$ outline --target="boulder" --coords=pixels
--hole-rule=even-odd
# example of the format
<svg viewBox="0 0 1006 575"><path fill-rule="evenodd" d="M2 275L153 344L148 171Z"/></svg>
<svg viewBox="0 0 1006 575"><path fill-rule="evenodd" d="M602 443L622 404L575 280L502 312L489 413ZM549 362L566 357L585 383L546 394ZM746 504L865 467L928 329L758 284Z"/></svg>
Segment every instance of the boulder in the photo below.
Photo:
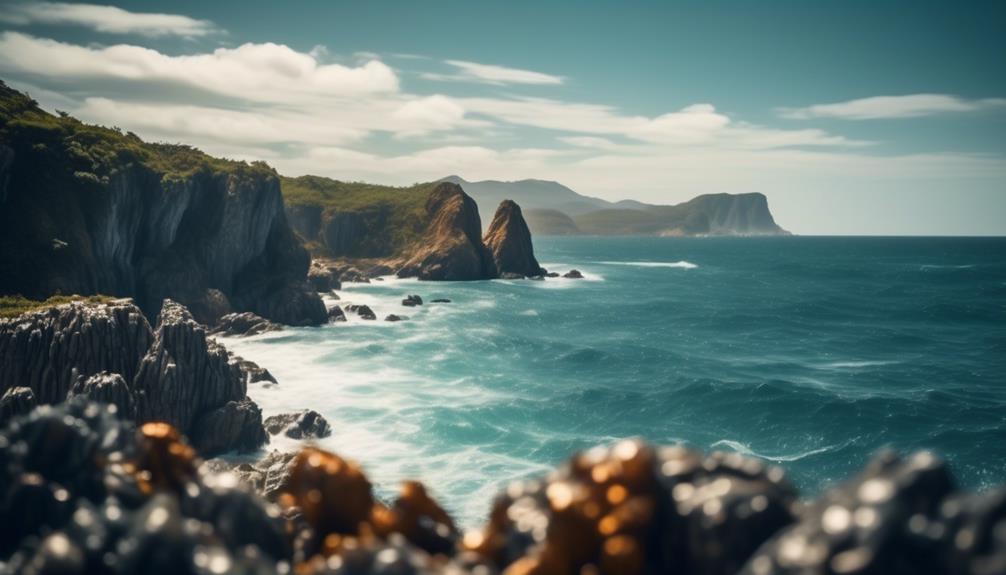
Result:
<svg viewBox="0 0 1006 575"><path fill-rule="evenodd" d="M308 281L314 290L320 293L326 293L334 290L341 289L341 283L332 268L318 264L312 264L308 274Z"/></svg>
<svg viewBox="0 0 1006 575"><path fill-rule="evenodd" d="M408 259L397 272L398 277L417 277L422 280L474 280L491 278L496 275L491 256L481 241L481 223L476 202L456 184L442 181L430 194L425 207L430 222L425 231L422 243L414 249Z"/></svg>
<svg viewBox="0 0 1006 575"><path fill-rule="evenodd" d="M288 437L295 439L318 438L328 437L331 433L331 429L326 419L314 410L304 410L300 412L276 415L266 418L264 422L265 429L272 435L282 433Z"/></svg>
<svg viewBox="0 0 1006 575"><path fill-rule="evenodd" d="M423 299L418 295L409 295L401 301L402 305L408 307L414 307L419 305L423 305Z"/></svg>
<svg viewBox="0 0 1006 575"><path fill-rule="evenodd" d="M102 372L86 378L80 376L71 389L68 395L68 399L75 396L83 396L92 401L116 406L117 412L125 418L131 420L135 420L135 407L131 390L123 377L117 373Z"/></svg>
<svg viewBox="0 0 1006 575"><path fill-rule="evenodd" d="M223 405L200 414L193 424L189 437L193 445L200 454L213 455L233 451L240 453L254 451L268 443L269 439L264 427L260 408L250 399L246 397L239 400L229 401Z"/></svg>
<svg viewBox="0 0 1006 575"><path fill-rule="evenodd" d="M7 389L0 398L0 425L4 424L8 421L15 417L29 413L38 403L34 393L30 387L12 387Z"/></svg>
<svg viewBox="0 0 1006 575"><path fill-rule="evenodd" d="M342 322L348 321L343 310L339 305L334 305L328 309L328 313L329 323Z"/></svg>
<svg viewBox="0 0 1006 575"><path fill-rule="evenodd" d="M241 373L243 373L246 384L264 383L268 385L276 385L278 382L268 369L264 368L253 362L229 353L231 361Z"/></svg>
<svg viewBox="0 0 1006 575"><path fill-rule="evenodd" d="M451 300L446 298L439 298L431 300L432 303L451 303Z"/></svg>
<svg viewBox="0 0 1006 575"><path fill-rule="evenodd" d="M541 275L543 271L534 255L530 232L524 219L519 206L511 200L504 200L499 206L483 239L484 244L490 253L498 276L515 279L524 277Z"/></svg>
<svg viewBox="0 0 1006 575"><path fill-rule="evenodd" d="M573 269L562 275L563 278L572 279L582 279L584 277L580 271L575 269Z"/></svg>
<svg viewBox="0 0 1006 575"><path fill-rule="evenodd" d="M409 319L408 316L401 316L394 314L390 314L385 317L385 321L392 322L396 322L405 320Z"/></svg>
<svg viewBox="0 0 1006 575"><path fill-rule="evenodd" d="M362 305L350 304L345 307L346 311L357 313L362 319L369 320L376 320L376 314L366 305Z"/></svg>
<svg viewBox="0 0 1006 575"><path fill-rule="evenodd" d="M282 326L266 319L251 312L245 312L241 313L234 313L223 316L215 327L211 330L211 334L218 335L235 336L246 337L268 332L283 330Z"/></svg>
<svg viewBox="0 0 1006 575"><path fill-rule="evenodd" d="M548 278L555 278L560 277L560 274L557 272L549 272L543 275Z"/></svg>

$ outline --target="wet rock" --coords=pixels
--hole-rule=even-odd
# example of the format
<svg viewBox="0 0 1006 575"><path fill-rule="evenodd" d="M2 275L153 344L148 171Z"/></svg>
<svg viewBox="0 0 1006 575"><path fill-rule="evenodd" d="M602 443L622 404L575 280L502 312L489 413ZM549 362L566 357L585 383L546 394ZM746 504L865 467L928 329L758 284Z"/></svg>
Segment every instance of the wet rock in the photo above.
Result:
<svg viewBox="0 0 1006 575"><path fill-rule="evenodd" d="M338 270L338 278L340 282L351 283L370 283L370 279L367 274L354 267L346 267Z"/></svg>
<svg viewBox="0 0 1006 575"><path fill-rule="evenodd" d="M228 314L222 317L216 326L209 333L217 335L235 336L246 337L268 332L283 330L282 326L259 316L251 312L238 313Z"/></svg>
<svg viewBox="0 0 1006 575"><path fill-rule="evenodd" d="M531 235L519 206L511 200L504 200L499 206L483 239L485 245L491 254L498 277L509 279L517 279L521 277L541 275L543 271L534 256Z"/></svg>
<svg viewBox="0 0 1006 575"><path fill-rule="evenodd" d="M518 279L525 279L525 276L523 274L511 272L504 272L498 276L502 279L507 279L511 280Z"/></svg>
<svg viewBox="0 0 1006 575"><path fill-rule="evenodd" d="M247 374L242 371L238 362L231 362L226 349L206 337L205 331L180 304L167 299L162 308L153 344L143 359L133 385L138 421L163 421L173 425L192 438L195 445L207 456L222 450L254 450L269 438L261 425L261 413L251 400L246 399ZM222 420L212 422L210 413ZM199 428L195 427L198 418Z"/></svg>
<svg viewBox="0 0 1006 575"><path fill-rule="evenodd" d="M799 522L780 532L753 557L743 572L750 575L818 572L823 573L904 574L947 573L942 558L953 534L938 521L941 503L954 489L953 481L945 464L930 454L922 452L904 460L888 451L877 456L859 476L825 493L802 513Z"/></svg>
<svg viewBox="0 0 1006 575"><path fill-rule="evenodd" d="M0 398L0 425L2 425L14 417L29 413L37 404L37 400L33 391L27 387L10 387Z"/></svg>
<svg viewBox="0 0 1006 575"><path fill-rule="evenodd" d="M122 375L116 373L102 372L86 378L80 377L70 390L68 397L83 396L93 401L106 404L114 405L121 416L130 420L135 420L135 407L132 392Z"/></svg>
<svg viewBox="0 0 1006 575"><path fill-rule="evenodd" d="M363 320L376 320L376 314L372 311L370 307L366 305L362 305L350 304L345 307L346 311L353 312L360 316Z"/></svg>
<svg viewBox="0 0 1006 575"><path fill-rule="evenodd" d="M263 426L261 410L251 399L244 399L229 401L223 405L199 415L192 425L190 436L193 446L202 454L209 456L230 451L243 452L255 451L268 442L268 436Z"/></svg>
<svg viewBox="0 0 1006 575"><path fill-rule="evenodd" d="M562 275L563 278L572 279L582 279L584 277L580 271L575 269L573 269Z"/></svg>
<svg viewBox="0 0 1006 575"><path fill-rule="evenodd" d="M413 307L423 305L423 299L418 295L406 295L408 296L401 301L402 305L408 307Z"/></svg>
<svg viewBox="0 0 1006 575"><path fill-rule="evenodd" d="M149 324L139 308L127 301L106 304L71 303L28 313L14 318L0 319L0 394L12 387L30 387L40 405L62 402L78 377L87 377L104 371L121 374L128 382L135 376L140 361L152 343L153 335Z"/></svg>
<svg viewBox="0 0 1006 575"><path fill-rule="evenodd" d="M342 322L348 321L342 308L338 305L333 305L328 311L329 323Z"/></svg>
<svg viewBox="0 0 1006 575"><path fill-rule="evenodd" d="M313 438L323 438L331 435L331 429L326 419L314 410L304 410L300 412L276 415L266 418L264 422L265 429L272 435L282 433L288 437L296 439Z"/></svg>
<svg viewBox="0 0 1006 575"><path fill-rule="evenodd" d="M231 363L235 366L238 371L243 374L246 384L264 383L267 384L278 384L278 382L268 369L264 368L253 362L231 354L230 353Z"/></svg>
<svg viewBox="0 0 1006 575"><path fill-rule="evenodd" d="M401 316L394 314L390 314L385 317L385 321L394 322L409 320L408 316Z"/></svg>
<svg viewBox="0 0 1006 575"><path fill-rule="evenodd" d="M308 281L314 290L321 293L325 293L335 289L340 289L341 287L339 280L333 277L333 272L327 268L316 265L312 265L308 273Z"/></svg>
<svg viewBox="0 0 1006 575"><path fill-rule="evenodd" d="M543 275L548 278L555 278L560 277L560 274L557 272L549 272Z"/></svg>
<svg viewBox="0 0 1006 575"><path fill-rule="evenodd" d="M446 298L439 298L431 300L431 303L451 303L451 300Z"/></svg>

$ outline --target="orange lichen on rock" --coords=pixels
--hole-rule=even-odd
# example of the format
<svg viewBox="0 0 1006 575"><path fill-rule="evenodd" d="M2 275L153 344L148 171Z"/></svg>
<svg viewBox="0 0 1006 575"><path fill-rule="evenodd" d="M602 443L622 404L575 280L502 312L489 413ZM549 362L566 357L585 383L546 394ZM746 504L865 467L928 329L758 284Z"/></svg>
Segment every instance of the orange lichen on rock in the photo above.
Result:
<svg viewBox="0 0 1006 575"><path fill-rule="evenodd" d="M139 449L133 471L140 487L147 494L160 490L179 491L188 482L197 476L199 460L195 450L185 442L178 430L169 424L162 422L150 422L142 425L137 433Z"/></svg>

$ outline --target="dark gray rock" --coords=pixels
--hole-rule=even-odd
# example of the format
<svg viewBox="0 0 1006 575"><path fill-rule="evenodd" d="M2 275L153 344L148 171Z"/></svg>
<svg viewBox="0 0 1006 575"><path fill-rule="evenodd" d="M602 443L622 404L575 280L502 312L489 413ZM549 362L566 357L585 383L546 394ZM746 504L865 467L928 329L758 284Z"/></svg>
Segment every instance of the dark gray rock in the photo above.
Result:
<svg viewBox="0 0 1006 575"><path fill-rule="evenodd" d="M273 435L281 433L293 439L316 438L323 438L331 435L331 429L326 419L314 410L304 410L300 412L275 415L265 419L264 424L266 430Z"/></svg>
<svg viewBox="0 0 1006 575"><path fill-rule="evenodd" d="M413 307L423 305L423 299L418 295L406 295L408 296L401 301L402 305L408 307Z"/></svg>
<svg viewBox="0 0 1006 575"><path fill-rule="evenodd" d="M348 321L343 310L339 305L333 305L328 311L329 323L342 322Z"/></svg>
<svg viewBox="0 0 1006 575"><path fill-rule="evenodd" d="M80 377L70 390L68 397L83 396L92 401L107 404L114 405L121 416L130 420L135 420L135 407L132 392L122 375L116 373L102 372L86 378Z"/></svg>
<svg viewBox="0 0 1006 575"><path fill-rule="evenodd" d="M283 330L282 326L251 312L244 312L224 315L210 332L211 334L218 335L235 336L246 337L268 332Z"/></svg>
<svg viewBox="0 0 1006 575"><path fill-rule="evenodd" d="M253 362L232 354L229 354L231 362L239 372L243 374L246 384L264 383L274 385L279 383L274 376L266 369Z"/></svg>
<svg viewBox="0 0 1006 575"><path fill-rule="evenodd" d="M0 398L0 425L4 424L8 421L17 416L24 415L30 412L38 404L34 392L29 387L11 387L6 390Z"/></svg>
<svg viewBox="0 0 1006 575"><path fill-rule="evenodd" d="M407 316L401 316L394 314L390 314L385 317L385 321L391 322L395 322L407 320L410 318Z"/></svg>
<svg viewBox="0 0 1006 575"><path fill-rule="evenodd" d="M549 272L545 274L545 277L550 278L556 278L561 276L558 272Z"/></svg>
<svg viewBox="0 0 1006 575"><path fill-rule="evenodd" d="M446 298L439 298L431 300L431 303L451 303L451 300Z"/></svg>
<svg viewBox="0 0 1006 575"><path fill-rule="evenodd" d="M584 277L580 271L575 269L573 269L562 275L563 278L572 279L582 279Z"/></svg>
<svg viewBox="0 0 1006 575"><path fill-rule="evenodd" d="M362 319L369 320L376 320L376 314L366 305L362 305L350 304L345 307L346 311L357 313Z"/></svg>
<svg viewBox="0 0 1006 575"><path fill-rule="evenodd" d="M260 408L250 399L244 398L236 401L230 401L221 406L199 414L193 423L189 437L194 447L202 454L209 456L232 451L240 453L255 451L268 442L268 435L265 431Z"/></svg>
<svg viewBox="0 0 1006 575"><path fill-rule="evenodd" d="M523 274L511 272L504 272L498 276L502 279L507 279L511 280L518 279L525 279L525 276Z"/></svg>

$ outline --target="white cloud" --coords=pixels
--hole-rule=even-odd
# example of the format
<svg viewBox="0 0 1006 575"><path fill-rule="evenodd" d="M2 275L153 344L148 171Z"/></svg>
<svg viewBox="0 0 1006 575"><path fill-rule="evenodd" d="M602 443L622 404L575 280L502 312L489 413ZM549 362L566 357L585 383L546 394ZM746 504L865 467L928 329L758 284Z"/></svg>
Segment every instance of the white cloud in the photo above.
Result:
<svg viewBox="0 0 1006 575"><path fill-rule="evenodd" d="M113 34L135 34L149 37L178 36L191 38L205 36L219 31L212 22L174 14L130 12L113 6L90 4L76 4L57 2L18 2L0 8L0 21L16 25L42 24L47 25L69 25L85 27L99 32Z"/></svg>
<svg viewBox="0 0 1006 575"><path fill-rule="evenodd" d="M779 108L777 111L781 117L792 119L833 118L856 120L906 118L951 113L972 112L989 109L1006 107L1006 98L975 99L971 100L952 95L940 94L915 94L896 96L879 96L834 103L814 105L800 108Z"/></svg>
<svg viewBox="0 0 1006 575"><path fill-rule="evenodd" d="M334 97L398 91L398 79L393 70L381 62L373 60L356 67L320 63L312 54L299 52L284 45L270 43L258 44L248 43L235 48L219 48L210 53L172 56L148 48L123 44L106 47L87 47L39 38L16 32L0 33L0 72L78 79L117 79L138 82L163 82L197 88L217 94L246 100L280 103L330 99Z"/></svg>
<svg viewBox="0 0 1006 575"><path fill-rule="evenodd" d="M528 70L457 60L447 60L446 63L458 70L456 74L447 74L425 73L420 76L426 79L441 81L454 81L483 83L497 85L522 84L529 85L559 85L564 83L564 77Z"/></svg>
<svg viewBox="0 0 1006 575"><path fill-rule="evenodd" d="M567 136L558 138L559 141L578 147L605 150L615 149L619 146L607 138L589 136Z"/></svg>

